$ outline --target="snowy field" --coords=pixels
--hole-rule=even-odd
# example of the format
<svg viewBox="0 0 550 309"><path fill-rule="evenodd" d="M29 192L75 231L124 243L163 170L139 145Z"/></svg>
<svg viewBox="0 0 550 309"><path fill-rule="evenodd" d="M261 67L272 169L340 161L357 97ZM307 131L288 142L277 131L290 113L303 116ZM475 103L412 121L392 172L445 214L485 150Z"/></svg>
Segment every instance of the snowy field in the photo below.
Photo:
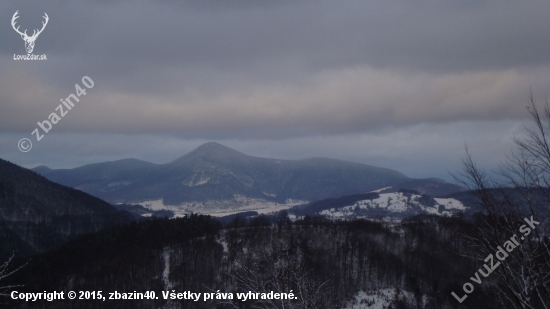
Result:
<svg viewBox="0 0 550 309"><path fill-rule="evenodd" d="M321 214L332 218L365 217L364 213L369 210L384 210L393 213L397 213L414 212L414 211L437 215L447 215L451 216L455 212L467 209L460 201L452 198L424 198L420 195L400 192L388 193L379 194L379 197L375 199L368 199L359 201L352 205L346 206L339 208L333 208L319 212Z"/></svg>

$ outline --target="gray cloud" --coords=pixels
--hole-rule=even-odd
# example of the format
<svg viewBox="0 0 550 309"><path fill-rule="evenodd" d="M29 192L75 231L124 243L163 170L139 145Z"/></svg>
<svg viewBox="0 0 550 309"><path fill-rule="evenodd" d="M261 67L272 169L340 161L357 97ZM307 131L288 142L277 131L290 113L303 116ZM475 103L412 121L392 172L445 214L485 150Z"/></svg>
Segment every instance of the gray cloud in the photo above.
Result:
<svg viewBox="0 0 550 309"><path fill-rule="evenodd" d="M358 136L371 136L367 142L382 144L415 128L428 128L416 132L419 146L429 149L436 148L428 138L430 130L448 131L448 127L463 133L463 139L449 139L462 145L469 139L478 140L477 134L460 125L473 122L478 127L492 127L493 123L522 122L526 115L524 108L530 87L539 98L545 96L550 79L550 34L547 30L550 2L541 0L525 2L483 1L343 1L216 1L212 0L164 1L60 1L8 1L0 4L0 41L0 134L6 144L15 136L28 134L55 109L61 99L74 92L74 86L85 74L93 78L95 86L52 130L50 140L72 139L72 133L98 137L94 149L110 150L110 136L133 136L131 140L148 136L149 144L156 137L164 142L157 144L167 158L172 150L163 148L162 143L192 145L197 141L218 140L267 145L272 150L295 141L328 155L322 139L351 149ZM19 25L31 29L40 27L43 11L50 15L50 23L37 40L35 54L48 54L48 61L13 61L13 54L24 54L24 43L8 24L15 10L20 12ZM60 158L43 153L43 163L59 162ZM392 158L393 149L387 145L379 158ZM391 165L389 161L368 156L380 164ZM0 157L13 155L11 150L0 150ZM87 157L100 159L101 154L97 153ZM58 146L70 153L69 146ZM113 152L104 157L117 157ZM355 160L368 160L363 155Z"/></svg>
<svg viewBox="0 0 550 309"><path fill-rule="evenodd" d="M529 89L530 76L542 75L537 70L525 71L515 70L471 72L441 75L403 73L366 67L360 67L353 69L343 69L311 74L309 80L298 84L282 83L257 84L249 90L248 85L254 82L241 79L230 81L216 89L188 86L177 92L162 94L144 94L102 89L104 81L94 77L95 85L55 128L56 132L69 132L168 133L191 138L273 138L325 134L336 134L371 131L381 128L406 126L424 122L437 123L465 120L493 120L525 117L525 106ZM4 130L16 129L20 132L34 129L37 121L45 120L59 103L59 99L75 92L74 87L66 87L65 93L44 85L36 78L24 75L6 82L1 95L7 103L3 107L10 112L1 115L0 127ZM540 89L550 81L547 76L535 80L534 88ZM21 95L17 84L31 85L31 91ZM37 102L43 102L36 108L32 108ZM18 113L21 117L15 118L11 115Z"/></svg>

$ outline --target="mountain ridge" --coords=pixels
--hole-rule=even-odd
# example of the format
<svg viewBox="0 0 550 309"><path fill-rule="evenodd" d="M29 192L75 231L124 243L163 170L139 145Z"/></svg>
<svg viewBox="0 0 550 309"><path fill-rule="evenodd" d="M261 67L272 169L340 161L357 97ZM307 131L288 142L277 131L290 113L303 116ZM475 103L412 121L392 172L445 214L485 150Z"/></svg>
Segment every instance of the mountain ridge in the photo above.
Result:
<svg viewBox="0 0 550 309"><path fill-rule="evenodd" d="M0 258L9 254L16 249L21 254L30 254L51 249L59 245L75 236L99 230L108 227L133 221L135 217L127 212L121 212L108 203L87 193L52 182L35 172L18 166L10 162L0 159L0 241L3 245L0 251Z"/></svg>
<svg viewBox="0 0 550 309"><path fill-rule="evenodd" d="M386 168L328 158L315 157L298 160L289 160L255 157L238 151L215 142L209 142L167 163L156 164L134 159L126 159L86 165L72 169L52 169L42 166L33 169L38 173L53 181L82 190L112 203L134 203L156 202L166 206L183 205L192 212L207 212L211 208L223 209L252 207L261 203L266 207L270 204L283 205L291 201L310 201L365 192L411 179L400 172Z"/></svg>

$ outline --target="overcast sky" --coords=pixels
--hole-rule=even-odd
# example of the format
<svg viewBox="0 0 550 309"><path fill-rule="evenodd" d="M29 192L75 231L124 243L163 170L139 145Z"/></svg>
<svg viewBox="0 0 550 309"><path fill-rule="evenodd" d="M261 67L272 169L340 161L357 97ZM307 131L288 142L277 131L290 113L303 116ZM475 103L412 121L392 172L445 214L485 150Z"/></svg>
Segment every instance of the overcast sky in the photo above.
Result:
<svg viewBox="0 0 550 309"><path fill-rule="evenodd" d="M526 107L530 88L541 104L550 93L550 1L466 0L462 1L388 0L372 1L266 0L32 1L0 1L0 157L25 167L45 165L55 168L69 168L86 164L132 157L157 163L168 162L209 141L217 141L242 152L257 156L288 159L329 157L397 169L411 177L438 177L450 179L448 172L459 170L465 144L482 167L489 169L502 162L513 146L510 137L520 133L526 121ZM76 87L88 75L95 84L39 142L32 133ZM18 26L29 34L42 26L44 11L49 15L49 22L37 39L33 54L48 56L46 61L15 61L14 55L26 55L25 43L9 24L15 11L19 11ZM28 138L34 144L28 153L18 151L18 140Z"/></svg>

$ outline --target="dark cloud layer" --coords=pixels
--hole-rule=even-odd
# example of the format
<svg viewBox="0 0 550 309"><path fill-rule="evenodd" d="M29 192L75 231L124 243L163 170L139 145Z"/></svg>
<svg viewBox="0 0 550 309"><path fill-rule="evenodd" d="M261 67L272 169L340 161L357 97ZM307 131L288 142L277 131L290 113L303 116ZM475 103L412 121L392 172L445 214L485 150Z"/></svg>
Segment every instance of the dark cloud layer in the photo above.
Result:
<svg viewBox="0 0 550 309"><path fill-rule="evenodd" d="M95 148L105 150L93 158L115 158L140 144L136 138L146 136L187 145L210 140L267 145L270 153L300 140L323 155L393 165L405 156L394 157L396 149L386 145L387 140L405 141L412 128L424 127L416 132L419 145L433 154L439 143L426 138L431 130L454 128L448 142L462 145L470 139L477 141L479 137L461 124L475 123L478 128L493 127L487 123L522 123L526 115L524 108L530 87L538 97L545 97L550 81L550 35L548 21L550 2L541 0L525 2L507 1L292 1L213 0L163 1L47 1L7 1L0 3L0 123L0 145L15 145L20 136L26 136L55 109L61 99L74 92L74 86L85 75L93 78L96 86L47 134L72 141L76 135L95 136ZM40 27L44 11L51 17L47 27L36 41L35 54L47 54L48 61L13 61L13 54L25 53L23 40L11 29L10 20L17 9L20 15L17 23L30 31ZM377 154L349 156L329 151L323 137L347 149L356 141L378 142L383 150ZM18 159L28 165L41 160L12 153L12 149L1 148L0 156ZM490 157L501 149L479 143L480 151ZM60 158L42 153L43 163L60 164ZM134 137L113 147L102 147L125 135ZM174 153L158 145L167 158ZM71 153L70 146L62 146L60 152ZM424 166L419 166L411 172L421 174ZM420 156L419 152L402 151L413 156ZM504 132L492 131L500 140Z"/></svg>

